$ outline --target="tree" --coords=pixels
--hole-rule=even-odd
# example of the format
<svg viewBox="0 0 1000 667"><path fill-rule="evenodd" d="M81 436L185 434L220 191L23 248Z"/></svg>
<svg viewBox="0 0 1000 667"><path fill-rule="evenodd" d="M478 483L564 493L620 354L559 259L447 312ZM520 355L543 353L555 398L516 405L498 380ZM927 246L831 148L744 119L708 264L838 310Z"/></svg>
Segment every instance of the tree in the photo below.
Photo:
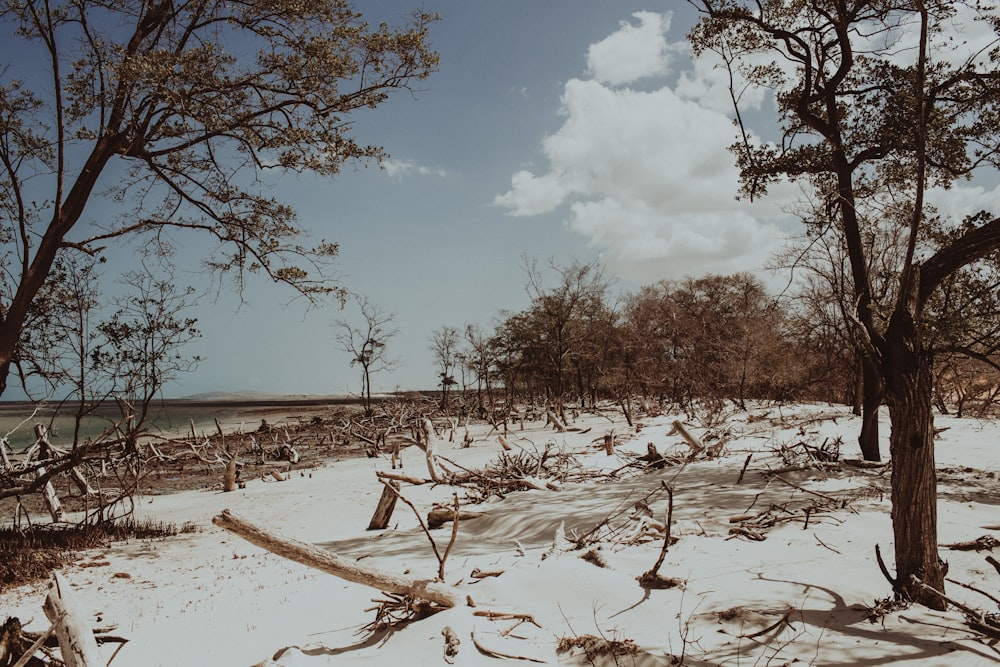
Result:
<svg viewBox="0 0 1000 667"><path fill-rule="evenodd" d="M726 401L732 401L738 409L745 409L747 399L783 397L787 385L789 364L781 348L787 339L782 328L784 313L766 292L762 283L751 275L743 273L725 276L711 275L674 282L663 281L644 287L627 302L625 317L641 350L636 352L648 374L645 383L648 390L655 390L661 399L666 398L692 411L699 403L717 412Z"/></svg>
<svg viewBox="0 0 1000 667"><path fill-rule="evenodd" d="M173 236L198 234L215 243L204 264L212 270L233 276L241 290L247 273L261 273L311 299L337 292L324 271L338 250L328 240L305 246L293 208L264 193L266 175L310 171L333 177L345 163L382 159L381 148L358 144L350 135L352 112L377 106L393 91L408 88L437 69L438 57L427 47L428 26L436 17L418 11L402 29L369 28L344 0L314 0L304 3L231 0L108 2L101 0L0 0L0 29L20 46L25 72L10 64L0 70L0 225L4 279L0 309L0 394L4 392L31 307L59 257L73 252L99 256L108 243L137 236L161 250L168 250ZM91 219L84 213L94 199L102 200L101 216Z"/></svg>
<svg viewBox="0 0 1000 667"><path fill-rule="evenodd" d="M580 393L584 393L581 364L587 355L587 347L594 343L602 322L607 321L605 300L609 286L600 264L575 261L564 267L552 266L559 278L558 285L548 289L543 287L540 273L535 264L525 261L528 277L527 289L532 299L532 305L526 313L519 329L527 336L540 369L547 375L546 384L549 396L556 404L557 412L561 411L565 395L569 389L572 369L576 371ZM584 401L586 397L581 395L579 400Z"/></svg>
<svg viewBox="0 0 1000 667"><path fill-rule="evenodd" d="M441 405L442 410L448 410L448 389L458 383L453 376L453 369L458 361L458 346L461 340L459 331L456 327L444 326L432 332L429 349L433 353L440 372L439 377L442 390Z"/></svg>
<svg viewBox="0 0 1000 667"><path fill-rule="evenodd" d="M493 382L493 375L497 365L497 342L485 333L478 324L466 324L464 334L468 350L465 356L468 369L472 372L476 380L476 407L479 415L492 414L494 409Z"/></svg>
<svg viewBox="0 0 1000 667"><path fill-rule="evenodd" d="M159 279L148 270L127 273L121 282L130 288L128 292L114 300L116 309L109 319L98 324L97 329L102 334L103 344L91 352L91 362L95 372L101 372L108 378L109 392L118 408L120 419L117 429L123 434L127 453L136 453L136 443L149 417L154 400L160 396L164 385L178 378L180 374L193 371L202 359L196 355L188 357L180 352L184 346L201 335L194 318L186 317L183 312L194 304L194 288L178 288L171 275Z"/></svg>
<svg viewBox="0 0 1000 667"><path fill-rule="evenodd" d="M363 322L360 326L354 327L344 320L338 320L336 325L339 331L336 338L342 350L352 355L351 366L361 366L361 397L366 416L372 415L371 377L374 373L393 369L397 362L388 356L386 348L387 341L399 333L394 326L394 314L386 313L365 296L355 295L355 300L359 307Z"/></svg>
<svg viewBox="0 0 1000 667"><path fill-rule="evenodd" d="M948 186L958 179L1000 165L1000 87L995 34L988 45L957 42L955 26L979 20L994 33L1000 26L994 13L978 4L937 0L913 0L904 2L820 0L813 2L698 0L704 16L690 36L696 52L711 49L723 55L750 84L774 90L782 137L778 145L748 138L735 146L746 196L757 197L777 178L791 178L811 187L832 215L844 239L852 278L854 310L851 315L868 360L880 372L890 416L891 491L896 576L892 584L897 595L941 610L946 603L919 583L944 590L944 567L937 550L936 481L934 454L932 359L924 340L926 306L952 274L1000 249L1000 219L989 214L947 224L959 233L939 243L928 242L926 192L931 185ZM872 260L863 243L861 216L881 209L904 212L904 253L892 270L893 289L878 299L871 285ZM912 48L899 48L903 39L912 39ZM762 66L760 56L773 60Z"/></svg>

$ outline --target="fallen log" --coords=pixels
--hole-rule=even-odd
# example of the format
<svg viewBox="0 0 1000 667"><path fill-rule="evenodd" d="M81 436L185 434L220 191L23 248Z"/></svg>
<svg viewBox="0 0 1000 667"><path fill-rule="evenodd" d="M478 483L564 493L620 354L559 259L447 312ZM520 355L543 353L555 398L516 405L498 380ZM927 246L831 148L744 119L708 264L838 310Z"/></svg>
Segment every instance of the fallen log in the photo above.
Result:
<svg viewBox="0 0 1000 667"><path fill-rule="evenodd" d="M280 556L319 570L348 581L399 595L407 595L446 607L459 606L466 599L456 589L440 581L400 576L361 565L356 561L345 559L311 544L273 534L245 519L234 514L226 509L212 519L214 524L241 537L255 545Z"/></svg>
<svg viewBox="0 0 1000 667"><path fill-rule="evenodd" d="M705 446L700 439L691 434L679 420L675 420L672 424L672 428L668 435L680 435L692 449L692 455L696 455L705 450Z"/></svg>
<svg viewBox="0 0 1000 667"><path fill-rule="evenodd" d="M439 506L432 509L428 514L427 521L427 525L429 529L437 528L442 526L446 523L454 520L455 516L455 511L453 507ZM460 521L481 517L485 513L463 510L459 510L458 517Z"/></svg>
<svg viewBox="0 0 1000 667"><path fill-rule="evenodd" d="M105 665L92 630L85 625L85 617L68 583L59 573L55 573L49 585L49 591L43 606L44 613L55 628L55 633L58 639L63 661L67 667L97 667Z"/></svg>

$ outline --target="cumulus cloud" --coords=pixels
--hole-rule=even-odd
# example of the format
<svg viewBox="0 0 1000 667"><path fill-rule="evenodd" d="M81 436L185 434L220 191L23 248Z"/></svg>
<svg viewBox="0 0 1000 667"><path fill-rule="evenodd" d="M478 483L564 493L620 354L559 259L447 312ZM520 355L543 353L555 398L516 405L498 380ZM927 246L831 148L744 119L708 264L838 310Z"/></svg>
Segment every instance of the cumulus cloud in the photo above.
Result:
<svg viewBox="0 0 1000 667"><path fill-rule="evenodd" d="M663 54L680 48L666 43L669 16L642 13L639 26L625 25L610 37L590 48L590 79L572 79L566 83L561 100L562 127L542 140L542 151L549 164L545 173L521 171L513 175L510 189L493 200L514 216L534 216L566 209L568 228L587 237L601 251L610 270L633 281L648 282L658 279L760 268L780 240L777 222L785 219L780 196L763 205L736 201L739 172L727 147L736 140L736 129L717 98L718 74L710 68L687 72L674 87L666 85L652 90L636 90L620 85L634 80L638 72L663 72ZM608 62L624 34L646 44L631 44L632 53L658 53L661 69L655 70L651 64L614 70Z"/></svg>
<svg viewBox="0 0 1000 667"><path fill-rule="evenodd" d="M981 185L958 185L947 189L941 188L932 188L927 192L926 201L935 208L944 219L954 222L958 222L969 216L985 210L993 215L1000 215L1000 185L988 189Z"/></svg>
<svg viewBox="0 0 1000 667"><path fill-rule="evenodd" d="M632 15L639 21L638 26L624 21L617 32L590 46L588 50L588 70L595 80L608 85L617 86L629 84L644 78L664 75L669 69L668 57L669 53L666 37L671 21L671 15L648 12L639 12Z"/></svg>

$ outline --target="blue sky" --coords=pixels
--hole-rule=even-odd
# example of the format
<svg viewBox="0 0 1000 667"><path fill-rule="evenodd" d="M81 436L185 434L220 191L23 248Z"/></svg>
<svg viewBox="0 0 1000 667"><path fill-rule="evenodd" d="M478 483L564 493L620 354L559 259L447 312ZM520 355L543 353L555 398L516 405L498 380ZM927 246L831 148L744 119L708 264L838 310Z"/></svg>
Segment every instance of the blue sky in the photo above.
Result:
<svg viewBox="0 0 1000 667"><path fill-rule="evenodd" d="M662 279L745 270L759 272L771 251L799 225L784 211L800 194L791 186L773 188L770 199L752 205L735 200L737 172L727 147L736 137L725 74L706 60L693 62L684 38L695 17L690 4L595 0L505 0L498 2L426 0L424 8L442 15L431 31L432 46L441 54L440 71L421 83L415 95L398 94L380 107L354 116L354 134L361 142L382 145L391 156L383 167L347 168L333 181L307 176L277 181L275 191L296 207L311 236L340 243L340 286L365 296L394 317L399 334L387 344L398 368L373 377L374 390L432 388L437 376L428 340L435 328L476 323L490 329L501 310L517 311L529 305L521 256L559 264L600 259L623 291ZM204 336L188 350L206 358L197 370L165 390L172 397L217 391L255 391L276 394L340 394L359 391L358 373L334 341L336 320L359 321L355 307L308 310L265 280L250 281L243 305L231 292L204 297L194 312ZM369 0L357 5L371 23L398 23L414 6L406 0ZM996 191L981 188L950 197L984 209L998 201ZM762 94L743 99L750 118L767 116L771 102ZM180 274L177 280L205 287L204 277ZM181 247L181 257L201 258L198 247Z"/></svg>
<svg viewBox="0 0 1000 667"><path fill-rule="evenodd" d="M648 3L568 0L552 2L520 0L494 3L430 2L424 7L442 16L431 32L432 45L441 54L441 70L423 83L415 96L398 95L383 106L354 118L358 138L384 146L391 156L384 168L348 169L333 182L307 177L280 186L310 229L341 244L342 285L394 314L400 334L388 343L398 369L374 376L373 387L384 390L432 387L437 377L427 339L437 327L477 323L489 328L500 311L527 307L522 254L546 263L602 258L622 289L688 274L758 268L777 237L776 227L740 212L734 201L736 172L726 148L734 131L726 115L701 106L696 100L719 92L704 82L685 99L674 94L685 72L695 75L683 39L694 17L687 3L672 3L674 12L651 13ZM198 372L170 391L178 395L217 390L254 390L278 393L340 393L357 390L357 373L333 341L335 319L357 320L355 308L314 310L280 306L284 294L261 283L237 313L228 297L198 313L205 338L197 346L205 358ZM360 5L370 22L398 20L412 5L397 0Z"/></svg>
<svg viewBox="0 0 1000 667"><path fill-rule="evenodd" d="M693 273L757 268L776 238L775 229L748 216L721 223L735 208L735 169L725 148L733 131L727 117L672 94L685 70L694 73L683 42L694 15L687 3L671 3L676 11L652 14L647 3L568 0L542 3L518 0L495 3L429 2L424 7L442 16L431 32L432 45L441 55L440 71L422 83L415 96L397 95L379 108L354 118L358 138L384 146L391 156L384 168L347 169L332 182L310 177L281 183L281 191L317 236L340 242L342 285L394 314L400 334L389 342L389 354L398 360L397 370L374 376L373 387L384 390L432 387L437 377L427 339L437 327L477 323L489 328L500 311L527 307L522 254L546 263L602 258L622 289ZM259 282L237 313L229 295L217 303L204 302L198 313L204 337L196 346L206 359L195 373L170 390L175 396L210 391L252 390L279 393L341 393L358 390L357 372L333 341L335 320L356 321L355 308L304 311L300 305L282 306L289 295ZM410 10L411 3L395 0L360 5L369 22L396 21ZM683 211L676 224L659 220L690 195L705 200ZM707 150L696 137L701 134L714 139ZM723 188L717 188L719 170L729 177Z"/></svg>

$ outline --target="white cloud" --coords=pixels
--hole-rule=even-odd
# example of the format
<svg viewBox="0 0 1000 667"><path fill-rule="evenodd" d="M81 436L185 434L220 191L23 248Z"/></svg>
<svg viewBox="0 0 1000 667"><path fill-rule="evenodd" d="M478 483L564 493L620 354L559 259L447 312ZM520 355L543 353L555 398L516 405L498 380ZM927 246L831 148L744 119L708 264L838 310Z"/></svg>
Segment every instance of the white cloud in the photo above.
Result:
<svg viewBox="0 0 1000 667"><path fill-rule="evenodd" d="M493 203L509 209L511 214L518 217L539 215L551 211L560 205L568 194L566 188L557 174L544 175L539 177L528 171L522 170L512 175L512 186L510 191L503 195L498 195Z"/></svg>
<svg viewBox="0 0 1000 667"><path fill-rule="evenodd" d="M664 278L758 269L781 240L775 223L788 217L780 211L781 197L753 206L735 200L739 175L733 155L726 149L735 141L736 131L729 116L700 102L704 96L683 97L668 86L647 92L613 87L596 80L573 79L566 83L561 104L563 125L541 143L549 167L544 174L520 171L512 177L511 189L493 200L513 215L529 216L552 212L568 204L567 227L587 237L602 253L609 269L622 276L642 283Z"/></svg>
<svg viewBox="0 0 1000 667"><path fill-rule="evenodd" d="M626 85L647 77L663 76L669 70L669 52L666 37L671 21L671 14L659 14L651 12L638 12L633 15L639 22L638 26L624 21L617 32L590 46L588 50L588 70L596 81L614 86Z"/></svg>
<svg viewBox="0 0 1000 667"><path fill-rule="evenodd" d="M436 176L443 177L447 176L446 170L419 165L409 160L400 160L389 158L382 161L381 166L390 178L399 179L408 175L415 174L425 176Z"/></svg>
<svg viewBox="0 0 1000 667"><path fill-rule="evenodd" d="M994 215L1000 215L1000 185L989 189L981 185L958 185L948 189L938 188L930 189L927 193L926 202L935 207L943 218L954 223L960 222L966 217L983 211L987 211Z"/></svg>
<svg viewBox="0 0 1000 667"><path fill-rule="evenodd" d="M693 101L708 109L730 116L733 109L732 94L736 95L742 109L759 109L769 94L764 88L748 86L736 67L730 72L721 56L708 50L695 60L687 43L678 46L683 49L686 58L693 61L693 69L682 71L678 79L675 91L681 98ZM760 54L748 59L748 66L773 64L766 54Z"/></svg>

